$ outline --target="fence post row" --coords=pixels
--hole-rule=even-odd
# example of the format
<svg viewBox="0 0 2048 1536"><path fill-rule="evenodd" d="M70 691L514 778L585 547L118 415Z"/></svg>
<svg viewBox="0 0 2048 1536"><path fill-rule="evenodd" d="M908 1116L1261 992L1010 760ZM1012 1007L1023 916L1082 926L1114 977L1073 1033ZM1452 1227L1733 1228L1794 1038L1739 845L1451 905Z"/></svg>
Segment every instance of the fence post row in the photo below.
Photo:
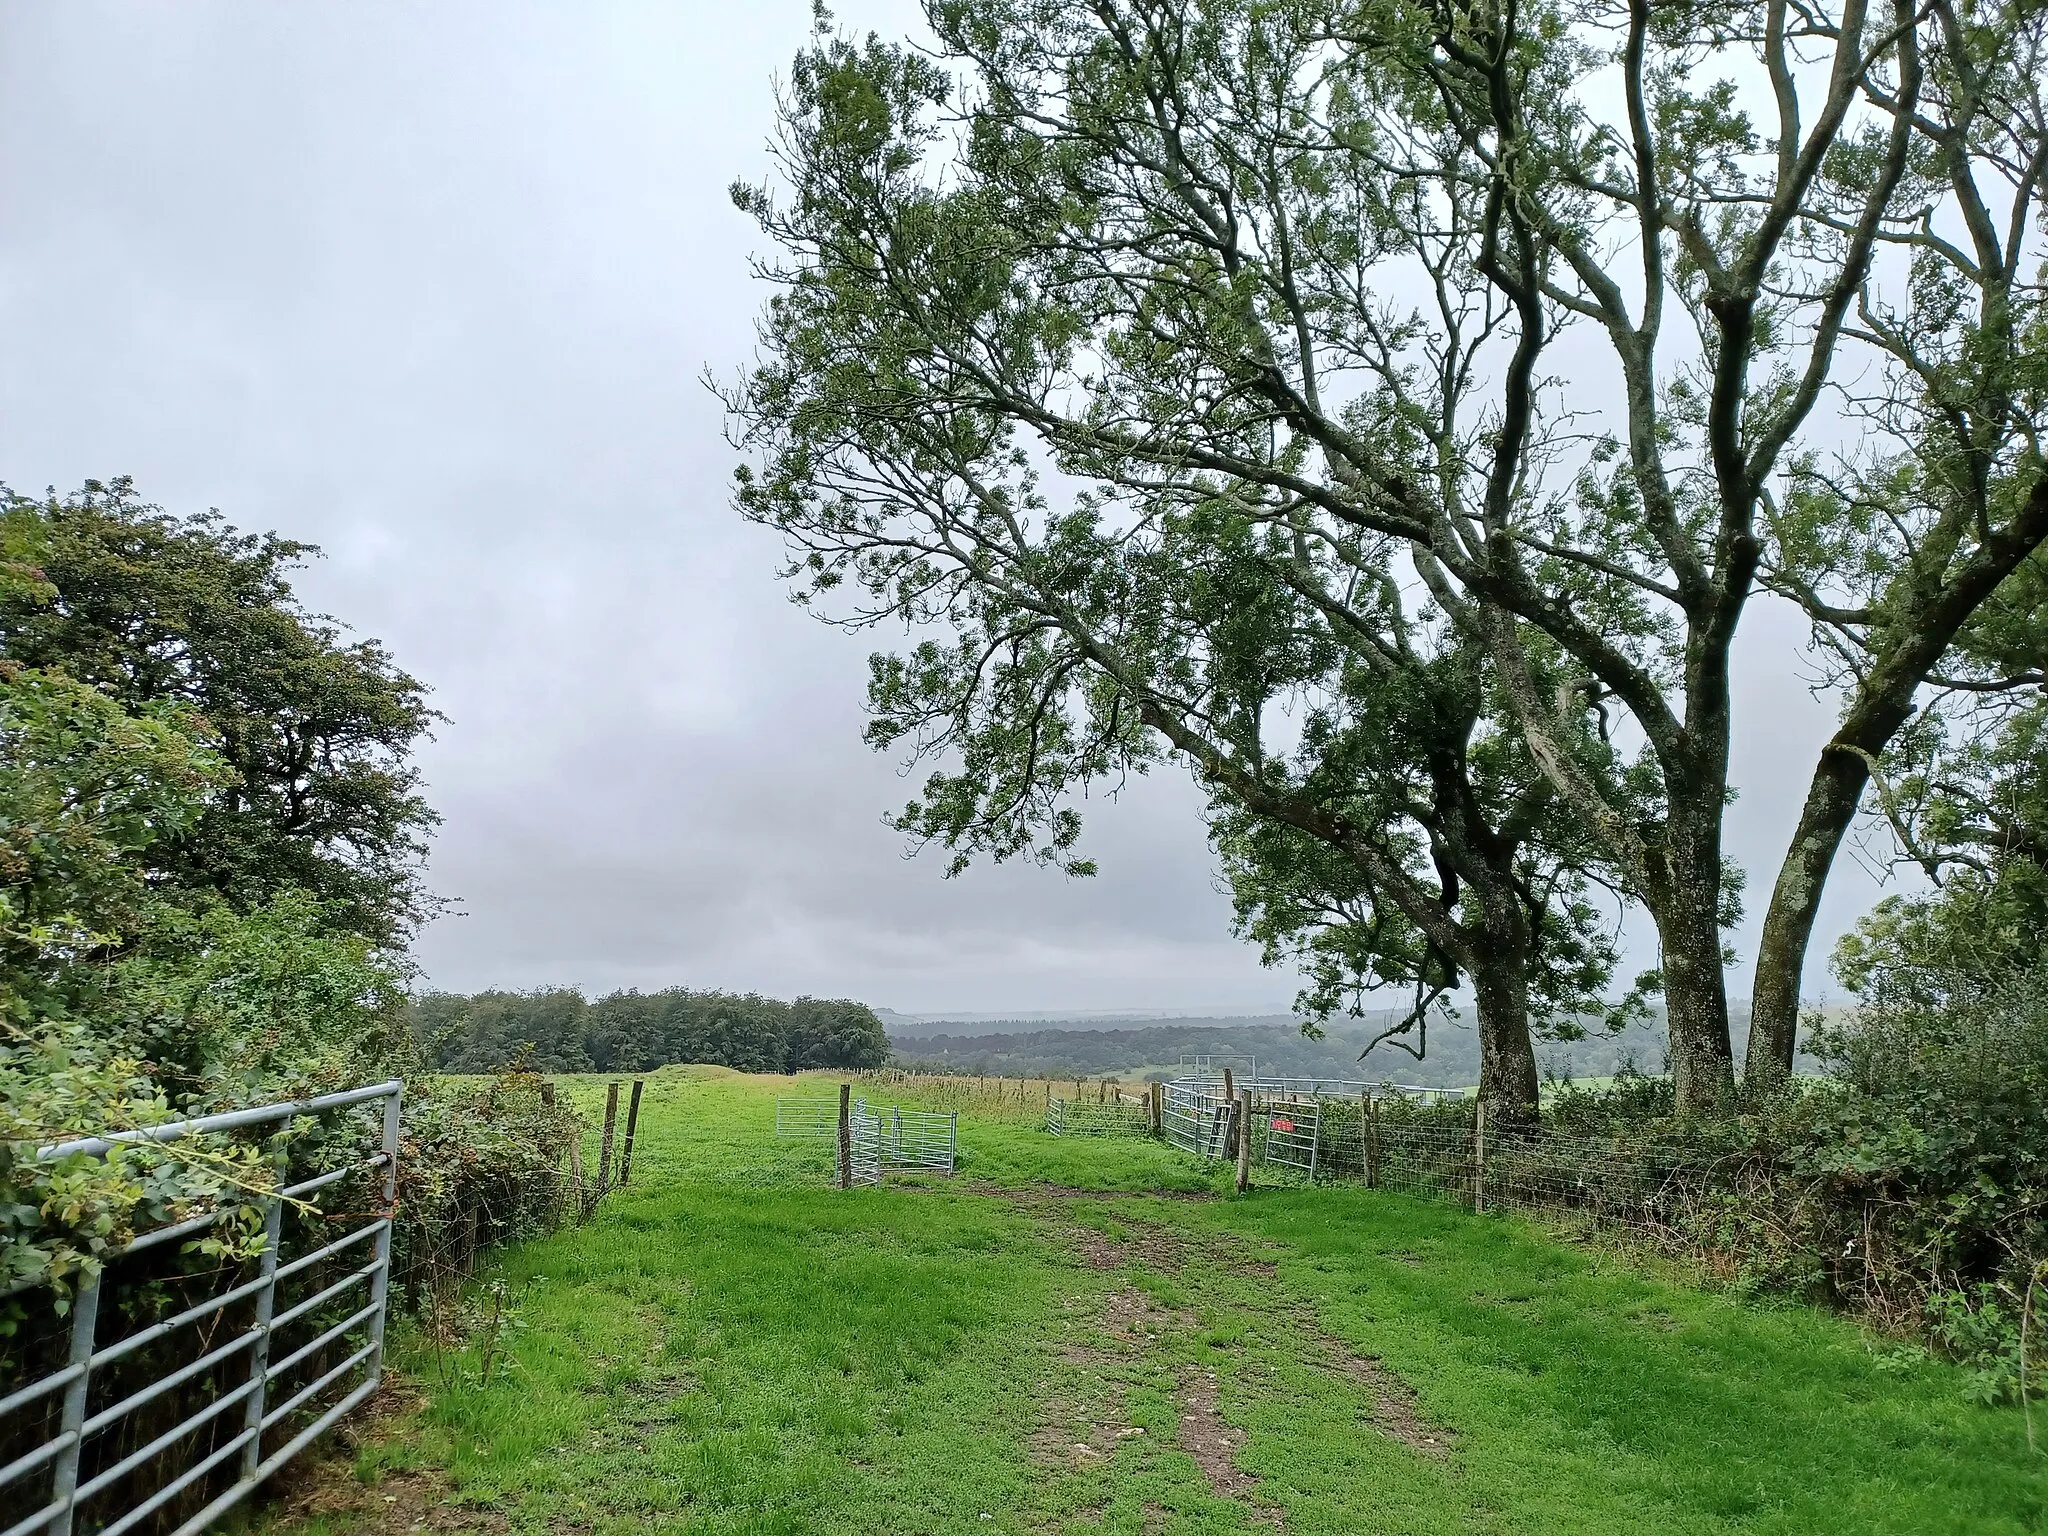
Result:
<svg viewBox="0 0 2048 1536"><path fill-rule="evenodd" d="M93 1528L128 1530L237 1452L237 1480L179 1527L179 1536L202 1530L374 1391L381 1377L400 1137L402 1084L394 1080L364 1088L48 1145L37 1149L38 1162L82 1155L102 1158L122 1145L160 1145L203 1133L281 1122L272 1139L280 1187L263 1199L265 1240L256 1278L99 1348L97 1319L114 1264L126 1255L205 1229L236 1208L230 1205L140 1234L106 1255L100 1273L81 1279L73 1296L66 1365L1 1397L0 1412L14 1412L63 1388L58 1433L0 1470L0 1490L48 1465L50 1498L30 1515L9 1522L5 1536L73 1536L81 1502L121 1485L141 1464L245 1398L240 1432L157 1488L134 1495L140 1501L95 1518ZM144 1447L81 1483L84 1441L214 1362L245 1348L252 1353L246 1382L198 1409ZM293 1119L378 1098L385 1102L379 1155L285 1187L284 1134ZM132 1355L143 1344L222 1313L244 1298L253 1302L251 1323L223 1343L202 1340L197 1358L169 1370L97 1415L87 1415L96 1369ZM371 1223L280 1266L284 1203L381 1164L382 1206ZM277 1329L367 1277L370 1303L279 1362L272 1361L271 1340ZM275 1301L279 1278L298 1273L374 1233L373 1262L278 1315ZM268 1407L268 1385L300 1362L365 1323L369 1343L276 1407ZM261 1455L264 1432L361 1362L366 1377L268 1458ZM6 1496L10 1517L20 1505L18 1492Z"/></svg>

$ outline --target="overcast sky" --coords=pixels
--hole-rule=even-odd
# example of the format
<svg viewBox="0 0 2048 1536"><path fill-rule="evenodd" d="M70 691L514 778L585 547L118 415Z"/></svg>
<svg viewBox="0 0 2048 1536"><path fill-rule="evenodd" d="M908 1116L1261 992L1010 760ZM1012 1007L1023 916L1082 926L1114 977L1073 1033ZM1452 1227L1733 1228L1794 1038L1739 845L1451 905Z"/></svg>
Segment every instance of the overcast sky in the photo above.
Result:
<svg viewBox="0 0 2048 1536"><path fill-rule="evenodd" d="M731 455L700 372L731 373L747 359L761 294L746 266L759 241L724 189L763 174L774 77L806 39L805 0L632 5L476 3L125 4L0 0L0 479L23 491L128 473L149 500L319 542L329 556L301 581L310 602L391 645L451 718L423 758L442 826L432 879L464 909L425 934L419 958L436 986L698 986L851 995L904 1011L1284 1006L1296 984L1231 937L1190 789L1173 774L1092 808L1087 844L1104 872L1080 883L1033 867L977 870L953 882L880 823L908 786L859 741L867 645L794 611L775 578L776 544L728 510ZM1748 628L1731 847L1755 870L1744 956L1828 716L1801 686L1796 623L1761 609ZM1815 953L1873 897L1869 877L1843 869ZM901 34L914 6L842 3L843 23Z"/></svg>

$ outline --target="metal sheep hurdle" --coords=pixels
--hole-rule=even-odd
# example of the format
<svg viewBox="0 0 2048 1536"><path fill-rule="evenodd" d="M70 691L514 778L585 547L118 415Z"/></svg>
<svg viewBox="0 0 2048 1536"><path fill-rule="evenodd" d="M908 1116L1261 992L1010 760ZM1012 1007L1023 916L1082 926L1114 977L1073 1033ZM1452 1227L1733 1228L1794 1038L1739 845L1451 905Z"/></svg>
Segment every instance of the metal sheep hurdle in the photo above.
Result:
<svg viewBox="0 0 2048 1536"><path fill-rule="evenodd" d="M1073 1101L1060 1097L1050 1097L1047 1103L1045 1128L1050 1134L1065 1136L1145 1136L1150 1130L1148 1109L1144 1103L1127 1101L1121 1098L1100 1102Z"/></svg>
<svg viewBox="0 0 2048 1536"><path fill-rule="evenodd" d="M829 1139L837 1135L838 1102L834 1098L777 1098L776 1103L776 1136L784 1138L806 1138Z"/></svg>
<svg viewBox="0 0 2048 1536"><path fill-rule="evenodd" d="M174 1477L130 1504L95 1513L97 1536L117 1536L137 1525L234 1455L241 1457L236 1481L178 1527L176 1536L200 1532L374 1391L380 1382L387 1308L402 1085L395 1080L359 1089L42 1147L37 1160L51 1162L74 1156L102 1157L119 1145L171 1143L196 1134L269 1124L382 1099L382 1143L374 1155L282 1189L264 1199L266 1240L255 1278L106 1345L96 1344L103 1291L115 1282L113 1266L125 1257L199 1233L229 1213L220 1209L144 1233L107 1257L107 1269L80 1282L72 1306L67 1364L0 1399L0 1420L62 1392L57 1432L0 1469L0 1500L13 1512L33 1496L14 1486L36 1472L47 1474L47 1496L39 1508L8 1525L0 1536L71 1536L79 1506L112 1490L158 1456L239 1403L241 1429ZM163 1394L245 1351L248 1362L245 1379L151 1441L81 1480L82 1457L90 1441ZM95 1373L184 1328L212 1319L242 1300L252 1302L253 1318L247 1326L97 1412L88 1412ZM369 1169L382 1171L380 1207L344 1236L281 1264L284 1206ZM368 1240L371 1258L342 1278L278 1312L278 1284ZM366 1284L366 1304L275 1361L270 1346L282 1329ZM278 1402L269 1401L272 1387L310 1360L318 1370L322 1353L359 1327L366 1331L362 1345ZM265 1435L359 1369L362 1379L267 1456L262 1453Z"/></svg>
<svg viewBox="0 0 2048 1536"><path fill-rule="evenodd" d="M1169 1143L1193 1155L1215 1159L1225 1154L1232 1109L1227 1099L1222 1078L1205 1072L1179 1077L1165 1085L1162 1099L1161 1134Z"/></svg>
<svg viewBox="0 0 2048 1536"><path fill-rule="evenodd" d="M884 1172L891 1168L954 1174L958 1164L958 1113L871 1105L862 1097L846 1101L844 1182L850 1185L878 1184ZM819 1098L777 1099L777 1137L832 1140L840 1135L841 1101Z"/></svg>

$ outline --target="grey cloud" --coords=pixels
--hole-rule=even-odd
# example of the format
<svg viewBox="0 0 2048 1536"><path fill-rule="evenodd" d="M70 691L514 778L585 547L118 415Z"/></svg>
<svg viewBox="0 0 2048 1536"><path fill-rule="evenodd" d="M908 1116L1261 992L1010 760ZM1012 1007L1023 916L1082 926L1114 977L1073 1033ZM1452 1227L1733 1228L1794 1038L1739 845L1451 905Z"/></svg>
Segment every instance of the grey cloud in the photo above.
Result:
<svg viewBox="0 0 2048 1536"><path fill-rule="evenodd" d="M714 985L850 993L905 1010L1283 1005L1294 985L1231 939L1186 779L1169 773L1091 807L1090 842L1106 872L1090 883L1027 867L979 870L950 883L879 822L906 786L858 740L865 643L818 626L783 601L772 540L740 524L725 504L731 456L698 373L744 365L762 292L746 275L755 236L725 198L728 181L763 174L773 78L806 36L809 6L436 4L106 5L0 0L0 475L21 489L129 472L153 499L320 541L330 555L304 579L309 600L388 642L452 717L424 758L445 821L433 872L467 910L427 933L420 958L436 984ZM1788 681L1784 622L1765 637L1771 715L1745 739L1737 841L1753 862L1774 852L1827 719ZM913 7L842 6L845 25L907 31ZM1867 896L1838 893L1837 924Z"/></svg>

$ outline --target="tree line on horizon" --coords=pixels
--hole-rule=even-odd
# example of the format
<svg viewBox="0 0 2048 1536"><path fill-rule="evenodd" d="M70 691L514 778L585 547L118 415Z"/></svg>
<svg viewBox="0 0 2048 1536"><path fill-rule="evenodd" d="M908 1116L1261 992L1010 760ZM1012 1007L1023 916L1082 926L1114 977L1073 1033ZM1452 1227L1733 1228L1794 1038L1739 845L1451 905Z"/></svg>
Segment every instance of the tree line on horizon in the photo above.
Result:
<svg viewBox="0 0 2048 1536"><path fill-rule="evenodd" d="M521 991L489 990L471 995L431 991L416 998L408 1008L413 1031L436 1068L454 1074L492 1073L517 1063L545 1073L647 1072L669 1064L713 1064L750 1072L783 1073L815 1068L871 1068L884 1063L889 1045L881 1022L869 1006L852 1000L801 997L789 1002L752 994L670 988L652 992L619 990L590 1001L574 986Z"/></svg>

